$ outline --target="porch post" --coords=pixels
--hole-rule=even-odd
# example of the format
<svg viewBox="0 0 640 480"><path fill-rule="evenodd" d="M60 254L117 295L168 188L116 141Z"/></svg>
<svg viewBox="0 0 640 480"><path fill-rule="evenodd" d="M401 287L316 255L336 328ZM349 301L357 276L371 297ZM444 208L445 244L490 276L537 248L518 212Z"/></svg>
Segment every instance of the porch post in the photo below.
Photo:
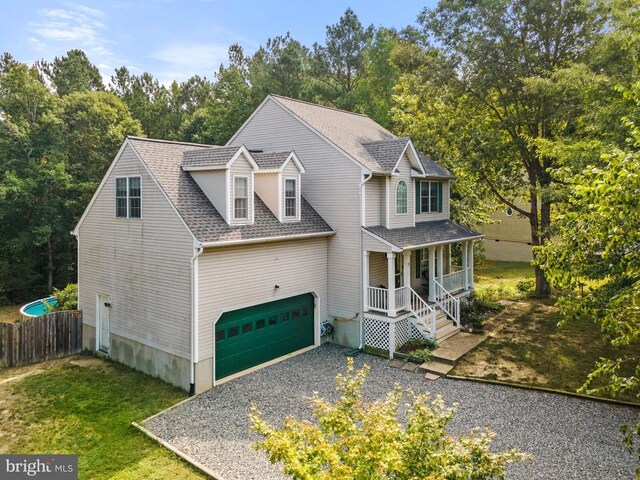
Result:
<svg viewBox="0 0 640 480"><path fill-rule="evenodd" d="M474 284L474 261L473 252L474 240L472 240L468 242L468 253L469 261L468 259L469 267L469 284L470 288L473 288Z"/></svg>
<svg viewBox="0 0 640 480"><path fill-rule="evenodd" d="M410 302L409 288L411 287L411 251L403 251L403 286L407 288L405 290L406 294L403 298L405 304L401 307L408 310Z"/></svg>
<svg viewBox="0 0 640 480"><path fill-rule="evenodd" d="M428 276L429 284L429 294L428 298L429 302L436 302L435 293L435 285L434 281L436 276L435 261L435 247L428 247L429 261L428 265L429 267L429 272Z"/></svg>
<svg viewBox="0 0 640 480"><path fill-rule="evenodd" d="M438 259L437 263L438 271L438 281L441 285L443 284L444 268L444 245L438 245L437 248Z"/></svg>
<svg viewBox="0 0 640 480"><path fill-rule="evenodd" d="M465 242L461 242L462 269L463 275L463 287L465 290L469 288L468 275L468 256L467 258L468 250L468 241L463 241Z"/></svg>
<svg viewBox="0 0 640 480"><path fill-rule="evenodd" d="M395 297L395 258L396 254L392 252L386 254L388 262L388 277L387 281L388 287L388 300L387 298L388 315L394 318L396 314Z"/></svg>
<svg viewBox="0 0 640 480"><path fill-rule="evenodd" d="M369 295L368 291L369 283L369 250L363 250L363 259L362 257L363 265L362 269L363 273L363 281L362 279L363 287L363 311L365 312L369 311Z"/></svg>

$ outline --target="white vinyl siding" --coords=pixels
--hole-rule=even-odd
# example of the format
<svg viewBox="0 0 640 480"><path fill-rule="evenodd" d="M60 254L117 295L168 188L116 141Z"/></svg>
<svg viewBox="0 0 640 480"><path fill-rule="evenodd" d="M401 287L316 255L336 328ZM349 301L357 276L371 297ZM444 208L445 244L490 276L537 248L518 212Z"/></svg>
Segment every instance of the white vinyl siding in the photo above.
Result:
<svg viewBox="0 0 640 480"><path fill-rule="evenodd" d="M362 310L360 231L360 196L361 168L329 144L273 100L269 98L232 141L233 145L245 144L249 148L260 148L270 151L294 150L307 172L301 176L301 193L337 233L329 241L328 253L329 257L329 315L350 318ZM357 346L358 339L353 339L353 346Z"/></svg>
<svg viewBox="0 0 640 480"><path fill-rule="evenodd" d="M211 170L207 171L191 171L189 173L195 181L227 223L230 223L230 219L227 216L227 191L226 184L227 172L224 170Z"/></svg>
<svg viewBox="0 0 640 480"><path fill-rule="evenodd" d="M95 327L97 294L105 294L110 296L110 332L114 334L186 359L190 359L191 287L191 270L190 259L193 254L193 238L131 148L127 145L79 228L79 307L83 312L83 322ZM114 216L115 177L140 177L144 200L144 217L136 222L123 221Z"/></svg>
<svg viewBox="0 0 640 480"><path fill-rule="evenodd" d="M415 221L419 222L441 220L450 219L450 181L446 180L442 180L442 212L430 213L420 213L415 215ZM415 210L415 204L410 203L409 206L410 210ZM417 183L421 179L415 179ZM411 190L413 190L415 195L415 187Z"/></svg>
<svg viewBox="0 0 640 480"><path fill-rule="evenodd" d="M411 176L411 172L412 166L408 157L405 153L398 164L397 174L389 177L389 228L396 228L411 227L415 225L414 218L414 198L415 194L413 186L413 180ZM402 214L397 214L397 202L396 198L397 188L397 183L401 180L405 181L408 187L407 190L408 213Z"/></svg>
<svg viewBox="0 0 640 480"><path fill-rule="evenodd" d="M199 258L198 278L199 286L199 361L213 357L213 333L215 323L222 313L250 306L311 292L315 292L320 298L318 323L326 319L328 294L327 277L327 237L318 239L298 240L232 247L207 249ZM279 285L279 289L275 290L274 285Z"/></svg>
<svg viewBox="0 0 640 480"><path fill-rule="evenodd" d="M370 178L365 184L365 226L374 226L383 225L385 221L385 176L375 175Z"/></svg>
<svg viewBox="0 0 640 480"><path fill-rule="evenodd" d="M280 174L276 173L256 173L254 177L255 187L255 192L276 217L278 219L280 215L279 212L278 183Z"/></svg>

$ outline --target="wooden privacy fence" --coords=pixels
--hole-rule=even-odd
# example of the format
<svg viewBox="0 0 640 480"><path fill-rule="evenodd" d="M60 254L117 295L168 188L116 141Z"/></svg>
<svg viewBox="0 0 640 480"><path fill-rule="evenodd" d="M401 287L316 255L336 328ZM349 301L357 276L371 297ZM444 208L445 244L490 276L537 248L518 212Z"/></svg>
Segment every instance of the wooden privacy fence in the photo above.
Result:
<svg viewBox="0 0 640 480"><path fill-rule="evenodd" d="M80 352L82 348L82 311L60 311L36 317L31 317L15 323L0 323L0 366L22 366L71 355Z"/></svg>

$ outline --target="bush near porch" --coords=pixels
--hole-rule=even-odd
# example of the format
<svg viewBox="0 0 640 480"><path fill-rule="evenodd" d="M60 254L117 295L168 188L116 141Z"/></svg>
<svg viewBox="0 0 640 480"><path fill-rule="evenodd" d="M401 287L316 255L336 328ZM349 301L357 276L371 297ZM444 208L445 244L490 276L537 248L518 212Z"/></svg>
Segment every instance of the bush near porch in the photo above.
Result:
<svg viewBox="0 0 640 480"><path fill-rule="evenodd" d="M178 389L120 364L89 356L78 356L24 367L0 369L0 453L73 453L79 455L79 479L113 479L118 480L179 478L188 480L205 478L183 461L148 438L131 425L131 421L140 421L184 399L187 395Z"/></svg>

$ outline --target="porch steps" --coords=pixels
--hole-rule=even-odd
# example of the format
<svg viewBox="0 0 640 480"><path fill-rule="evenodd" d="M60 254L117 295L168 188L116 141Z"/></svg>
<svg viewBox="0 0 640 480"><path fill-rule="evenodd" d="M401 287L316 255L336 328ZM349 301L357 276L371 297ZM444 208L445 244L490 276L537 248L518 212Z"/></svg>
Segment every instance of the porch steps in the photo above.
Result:
<svg viewBox="0 0 640 480"><path fill-rule="evenodd" d="M432 361L427 363L424 363L419 367L421 371L435 375L442 376L446 376L455 366L446 363L442 363L437 361Z"/></svg>
<svg viewBox="0 0 640 480"><path fill-rule="evenodd" d="M436 329L436 340L441 343L450 338L458 334L461 329L453 324L453 321L449 325L440 329Z"/></svg>

